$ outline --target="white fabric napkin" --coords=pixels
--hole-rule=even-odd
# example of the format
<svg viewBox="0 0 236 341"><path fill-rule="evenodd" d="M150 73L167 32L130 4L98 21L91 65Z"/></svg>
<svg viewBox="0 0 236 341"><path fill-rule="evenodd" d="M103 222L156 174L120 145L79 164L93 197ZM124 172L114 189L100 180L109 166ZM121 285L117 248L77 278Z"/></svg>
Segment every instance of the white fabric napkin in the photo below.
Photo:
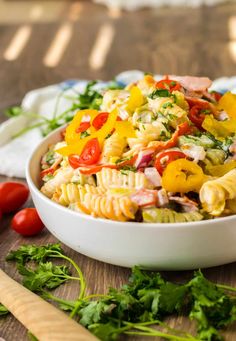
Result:
<svg viewBox="0 0 236 341"><path fill-rule="evenodd" d="M100 3L105 5L110 8L116 8L128 10L132 11L140 8L147 7L155 8L163 6L182 6L197 7L204 4L204 5L208 5L210 6L225 2L228 0L128 0L130 1L124 0L93 0L97 3Z"/></svg>
<svg viewBox="0 0 236 341"><path fill-rule="evenodd" d="M42 139L43 138L39 128L31 130L18 138L11 138L14 134L18 133L21 129L37 122L30 117L21 116L9 119L0 125L0 174L12 177L16 177L25 178L25 167L27 160L35 148ZM75 91L79 92L83 91L87 83L84 79L79 81L67 81L63 83L46 87L32 91L26 94L22 102L22 106L25 111L42 115L48 118L52 117L56 103L60 94L64 91L64 95L69 96L74 96ZM236 94L236 77L231 78L221 78L214 81L212 88L218 91L234 90ZM132 70L130 71L126 71L118 75L116 79L119 83L125 85L133 81L137 81L143 77L143 72L136 70ZM60 98L58 113L61 113L71 106L72 101L64 96ZM107 83L101 82L96 86L100 87L104 87ZM161 78L160 74L155 76L157 79Z"/></svg>

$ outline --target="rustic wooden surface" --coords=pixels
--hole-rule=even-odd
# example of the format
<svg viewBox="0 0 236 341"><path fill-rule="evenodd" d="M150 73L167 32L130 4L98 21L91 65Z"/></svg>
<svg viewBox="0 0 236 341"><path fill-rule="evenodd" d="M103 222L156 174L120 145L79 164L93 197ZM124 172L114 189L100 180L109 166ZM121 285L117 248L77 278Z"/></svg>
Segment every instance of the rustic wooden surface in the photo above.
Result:
<svg viewBox="0 0 236 341"><path fill-rule="evenodd" d="M0 107L1 113L6 107L19 103L25 93L29 90L71 78L104 79L111 79L115 74L128 69L140 69L149 72L203 75L207 75L212 78L236 74L236 61L230 52L229 47L231 37L229 30L229 20L236 11L236 3L208 8L189 9L185 8L169 9L142 10L134 13L122 13L120 17L114 18L113 14L103 7L94 5L86 1L80 3L80 15L73 23L73 35L65 53L57 67L53 68L45 67L42 62L44 56L59 26L69 18L68 14L74 2L52 1L42 2L47 10L42 18L34 23L28 21L27 12L31 5L39 2L29 1L8 1L9 9L4 2L0 0ZM102 263L79 254L65 247L66 253L76 260L84 272L88 285L88 293L104 293L111 286L118 287L128 279L131 270ZM6 263L4 259L9 250L14 249L25 243L43 244L57 241L46 229L38 237L24 239L9 229L10 216L6 216L0 223L0 265L12 278L19 279L12 264ZM104 66L97 70L93 70L88 63L89 56L99 29L104 24L112 25L115 31L114 39L108 52ZM8 61L4 59L4 51L18 28L24 23L32 25L33 31L30 39L20 56L15 61ZM12 317L9 316L0 320L0 336L7 341L28 341L26 329ZM211 279L218 282L236 286L236 279L235 264L231 264L206 270L205 274ZM76 283L68 283L57 290L58 295L71 299L76 297L77 287ZM183 328L190 332L195 329L186 319L171 319L171 326ZM190 276L192 272L170 272L164 274L170 279L184 280ZM236 339L236 324L225 332L227 341L232 341ZM0 177L0 181L6 181L5 177ZM0 121L5 120L2 113ZM32 205L29 199L28 206Z"/></svg>

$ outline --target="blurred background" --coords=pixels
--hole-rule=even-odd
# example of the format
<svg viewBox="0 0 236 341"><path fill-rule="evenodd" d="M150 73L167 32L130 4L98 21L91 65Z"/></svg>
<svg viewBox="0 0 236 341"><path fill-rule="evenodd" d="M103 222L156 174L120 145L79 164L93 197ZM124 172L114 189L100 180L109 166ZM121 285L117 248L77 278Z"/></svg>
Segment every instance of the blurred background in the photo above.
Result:
<svg viewBox="0 0 236 341"><path fill-rule="evenodd" d="M236 1L210 0L125 0L66 1L60 0L48 0L40 1L24 0L0 0L0 110L12 105L19 103L26 92L32 89L59 82L66 79L112 79L116 74L128 69L139 69L144 71L165 74L177 74L206 75L213 79L218 77L236 75Z"/></svg>

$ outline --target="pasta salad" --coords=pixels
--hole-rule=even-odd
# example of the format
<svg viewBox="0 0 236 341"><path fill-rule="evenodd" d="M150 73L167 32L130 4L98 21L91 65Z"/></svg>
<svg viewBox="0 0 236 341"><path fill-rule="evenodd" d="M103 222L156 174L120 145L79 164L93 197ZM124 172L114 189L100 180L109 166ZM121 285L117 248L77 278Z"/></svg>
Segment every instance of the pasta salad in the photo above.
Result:
<svg viewBox="0 0 236 341"><path fill-rule="evenodd" d="M236 210L236 95L229 92L222 94L208 90L211 85L210 79L205 77L192 77L166 76L158 82L151 75L145 75L141 81L129 84L125 89L107 90L102 95L102 101L99 110L87 109L78 111L69 125L62 132L62 140L51 146L41 161L41 175L43 183L40 191L54 201L73 210L96 217L120 221L130 221L162 223L189 222L235 214Z"/></svg>

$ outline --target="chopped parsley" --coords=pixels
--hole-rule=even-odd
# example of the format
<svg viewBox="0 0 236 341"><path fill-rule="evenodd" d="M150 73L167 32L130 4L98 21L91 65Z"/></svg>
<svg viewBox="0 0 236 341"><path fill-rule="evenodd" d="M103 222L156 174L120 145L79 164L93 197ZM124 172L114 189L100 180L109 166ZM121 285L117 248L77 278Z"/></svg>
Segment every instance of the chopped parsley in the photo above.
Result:
<svg viewBox="0 0 236 341"><path fill-rule="evenodd" d="M162 107L162 108L166 109L167 108L172 108L173 107L173 103L171 102L167 102L163 104Z"/></svg>
<svg viewBox="0 0 236 341"><path fill-rule="evenodd" d="M134 267L128 282L119 289L112 288L105 294L98 294L86 295L86 282L80 267L70 258L64 254L59 244L49 244L44 246L24 245L15 251L11 251L6 260L15 261L23 280L23 284L32 291L38 292L44 299L57 303L60 309L69 312L71 317L75 317L80 323L101 340L105 341L118 340L119 336L133 335L156 336L172 341L195 341L206 340L210 341L223 340L220 331L236 320L236 288L230 286L213 283L206 278L200 270L195 272L190 280L184 283L176 283L168 281L158 272L143 271L138 267ZM53 295L50 291L69 280L74 280L81 284L77 300L66 300ZM173 329L164 322L165 317L169 318L173 316L185 316L197 323L197 336L192 335L182 330ZM75 275L71 275L67 265L55 265L49 259L63 260L73 266ZM0 305L0 316L9 313L4 306Z"/></svg>
<svg viewBox="0 0 236 341"><path fill-rule="evenodd" d="M129 165L126 165L120 168L120 172L124 175L128 175L129 170L130 171L135 172L137 172L137 168L133 166Z"/></svg>
<svg viewBox="0 0 236 341"><path fill-rule="evenodd" d="M170 84L172 86L176 86L177 82L176 84L176 81L171 81Z"/></svg>
<svg viewBox="0 0 236 341"><path fill-rule="evenodd" d="M171 94L170 93L167 89L157 89L153 91L148 97L152 99L155 99L159 97L170 97Z"/></svg>
<svg viewBox="0 0 236 341"><path fill-rule="evenodd" d="M122 158L116 160L115 164L117 164L127 161L131 160L133 157L134 156L131 156Z"/></svg>
<svg viewBox="0 0 236 341"><path fill-rule="evenodd" d="M81 131L80 138L81 139L82 139L88 136L90 136L90 134L86 131L82 132Z"/></svg>
<svg viewBox="0 0 236 341"><path fill-rule="evenodd" d="M47 164L51 165L53 164L55 160L54 159L55 155L54 151L50 151L46 153L46 155L45 160Z"/></svg>

